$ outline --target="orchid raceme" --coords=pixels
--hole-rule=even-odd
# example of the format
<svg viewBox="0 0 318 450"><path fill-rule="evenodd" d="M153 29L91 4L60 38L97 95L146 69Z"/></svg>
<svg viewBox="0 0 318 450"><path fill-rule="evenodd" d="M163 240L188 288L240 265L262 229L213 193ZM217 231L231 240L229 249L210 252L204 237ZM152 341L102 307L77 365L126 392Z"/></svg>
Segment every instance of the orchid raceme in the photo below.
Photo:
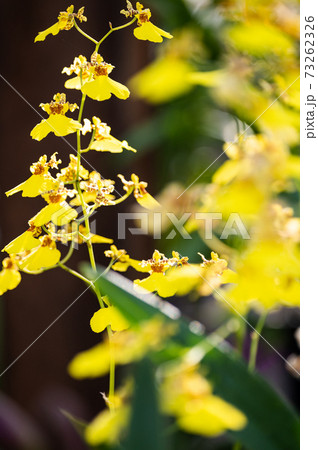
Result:
<svg viewBox="0 0 318 450"><path fill-rule="evenodd" d="M30 134L32 138L39 141L46 137L51 131L57 136L65 136L73 133L80 129L81 129L81 124L77 121L65 116L66 111L73 111L79 107L75 104L67 103L65 94L58 94L60 93L54 95L53 99L50 103L40 104L41 108L49 115L49 119L44 119L32 129L31 134Z"/></svg>

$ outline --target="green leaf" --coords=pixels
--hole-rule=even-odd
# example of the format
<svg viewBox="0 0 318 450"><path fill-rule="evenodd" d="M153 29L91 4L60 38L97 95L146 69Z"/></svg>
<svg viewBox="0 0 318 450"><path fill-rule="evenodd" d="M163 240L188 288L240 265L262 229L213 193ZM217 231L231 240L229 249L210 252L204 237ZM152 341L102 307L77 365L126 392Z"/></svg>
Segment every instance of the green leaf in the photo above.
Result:
<svg viewBox="0 0 318 450"><path fill-rule="evenodd" d="M207 376L213 384L215 393L241 410L248 417L248 425L243 431L229 433L232 438L241 442L245 448L252 450L299 450L299 422L297 416L291 408L259 375L250 373L246 365L237 354L226 343L214 348L212 342L200 335L200 330L194 330L193 326L182 319L178 309L153 294L141 295L133 291L133 283L117 273L111 272L104 276L102 268L98 268L98 276L86 264L83 269L85 275L92 280L96 279L95 283L103 295L108 295L111 301L132 324L136 324L159 315L169 322L173 321L179 325L179 332L172 338L187 348L195 346L199 347L203 356L202 363L207 368Z"/></svg>
<svg viewBox="0 0 318 450"><path fill-rule="evenodd" d="M124 447L127 450L167 450L167 445L164 439L163 420L159 413L158 402L153 368L150 360L146 358L137 363L135 367L135 386L132 404L132 411L127 441Z"/></svg>

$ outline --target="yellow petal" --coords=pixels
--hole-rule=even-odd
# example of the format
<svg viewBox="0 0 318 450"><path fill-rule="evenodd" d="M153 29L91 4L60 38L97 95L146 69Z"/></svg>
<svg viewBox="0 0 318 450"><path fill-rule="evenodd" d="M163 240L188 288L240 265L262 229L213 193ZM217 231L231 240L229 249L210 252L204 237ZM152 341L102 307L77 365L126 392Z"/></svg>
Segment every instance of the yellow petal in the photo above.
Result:
<svg viewBox="0 0 318 450"><path fill-rule="evenodd" d="M80 90L82 86L81 84L81 80L79 76L76 76L66 81L64 85L65 87L66 88L71 89L75 89Z"/></svg>
<svg viewBox="0 0 318 450"><path fill-rule="evenodd" d="M108 77L108 79L111 91L114 95L121 99L126 99L130 96L130 92L128 88L124 85Z"/></svg>
<svg viewBox="0 0 318 450"><path fill-rule="evenodd" d="M54 115L50 115L47 120L43 120L33 128L30 134L33 139L40 141L45 137L52 131L56 136L64 136L75 132L83 127L79 122L60 114L56 114Z"/></svg>
<svg viewBox="0 0 318 450"><path fill-rule="evenodd" d="M284 55L292 56L295 51L295 47L292 38L285 33L280 29L267 23L256 20L251 20L247 23L238 23L229 29L228 34L229 38L237 49L243 52L247 52L253 56L264 57L268 55L275 54L281 56L286 56ZM253 35L253 39L249 38Z"/></svg>
<svg viewBox="0 0 318 450"><path fill-rule="evenodd" d="M33 175L25 181L14 188L6 192L6 196L10 196L22 190L22 197L35 197L49 191L54 189L55 185L55 182L53 178L46 177L42 175Z"/></svg>
<svg viewBox="0 0 318 450"><path fill-rule="evenodd" d="M245 427L247 420L244 414L234 407L220 398L215 396L208 396L208 397L190 402L187 406L185 413L179 417L178 422L181 428L191 433L198 434L210 437L218 435L224 432L228 429L233 430L239 430Z"/></svg>
<svg viewBox="0 0 318 450"><path fill-rule="evenodd" d="M31 271L36 271L46 267L50 267L56 265L60 259L61 255L60 251L55 248L44 247L40 246L32 251L27 257L23 259L22 263L18 266L22 269L25 269Z"/></svg>
<svg viewBox="0 0 318 450"><path fill-rule="evenodd" d="M130 85L133 91L140 97L152 103L162 103L182 95L193 89L193 84L189 80L189 75L193 72L194 68L189 62L170 56L164 56L166 57L159 58L135 75L130 81Z"/></svg>
<svg viewBox="0 0 318 450"><path fill-rule="evenodd" d="M163 273L152 273L150 276L142 280L135 280L134 282L137 292L138 290L138 286L150 292L157 292L159 296L164 298L169 297L175 295L177 288L174 283L169 280Z"/></svg>
<svg viewBox="0 0 318 450"><path fill-rule="evenodd" d="M10 254L15 254L20 253L24 251L27 251L39 246L41 244L39 240L33 237L33 233L31 231L27 231L22 234L13 240L8 244L6 245L2 251L5 251Z"/></svg>
<svg viewBox="0 0 318 450"><path fill-rule="evenodd" d="M90 378L94 378L106 375L109 369L109 353L106 344L103 342L91 348L78 354L73 358L68 367L68 371L71 376L76 379Z"/></svg>
<svg viewBox="0 0 318 450"><path fill-rule="evenodd" d="M119 99L126 99L129 97L130 93L127 87L111 79L107 76L99 76L94 80L84 84L81 90L85 94L91 98L95 100L101 101L106 100L110 98L112 94L116 95Z"/></svg>
<svg viewBox="0 0 318 450"><path fill-rule="evenodd" d="M45 39L49 34L56 35L60 32L59 22L58 22L56 23L47 29L41 32L40 31L33 42L44 41Z"/></svg>
<svg viewBox="0 0 318 450"><path fill-rule="evenodd" d="M17 287L21 280L21 276L19 272L19 271L11 269L3 269L0 273L0 295L1 295L8 290L11 290Z"/></svg>
<svg viewBox="0 0 318 450"><path fill-rule="evenodd" d="M61 226L65 225L77 217L77 212L73 209L65 202L61 204L56 203L54 204L50 204L45 207L36 215L29 222L33 222L35 226L39 227L51 221L57 226Z"/></svg>
<svg viewBox="0 0 318 450"><path fill-rule="evenodd" d="M111 325L111 329L114 331L121 331L126 329L129 327L129 323L127 321L120 313L115 307L111 306L109 307L100 309L95 313L91 319L90 324L91 328L95 333L99 333L105 330L108 325Z"/></svg>
<svg viewBox="0 0 318 450"><path fill-rule="evenodd" d="M229 160L222 164L222 165L215 173L213 177L213 182L223 185L228 183L232 181L239 173L241 169L240 165L237 161L231 160Z"/></svg>
<svg viewBox="0 0 318 450"><path fill-rule="evenodd" d="M202 282L202 278L204 271L199 265L195 264L191 265L188 265L181 267L171 269L167 272L166 277L167 281L173 286L175 287L175 294L181 296L185 295L194 290L195 287Z"/></svg>
<svg viewBox="0 0 318 450"><path fill-rule="evenodd" d="M146 193L141 197L137 197L136 199L139 204L146 209L153 210L157 210L161 208L161 206L157 200L148 193Z"/></svg>
<svg viewBox="0 0 318 450"><path fill-rule="evenodd" d="M112 153L121 153L124 149L136 152L136 150L129 146L127 142L125 141L121 141L113 137L109 137L111 138L99 139L101 140L95 140L90 147L91 150L102 151L108 151Z"/></svg>
<svg viewBox="0 0 318 450"><path fill-rule="evenodd" d="M119 438L123 432L129 418L129 411L127 407L117 409L113 412L105 410L98 414L94 419L85 429L85 437L87 441L90 446L98 446L106 442L110 444L117 444Z"/></svg>
<svg viewBox="0 0 318 450"><path fill-rule="evenodd" d="M93 234L92 236L91 234L91 242L95 244L111 244L113 243L113 239L108 238L98 235Z"/></svg>
<svg viewBox="0 0 318 450"><path fill-rule="evenodd" d="M96 192L83 192L83 197L85 202L88 203L95 203L96 197ZM77 196L69 202L73 206L81 206L82 203L80 198L81 197ZM110 195L109 194L109 199L113 199L114 197Z"/></svg>
<svg viewBox="0 0 318 450"><path fill-rule="evenodd" d="M140 26L134 29L134 33L135 37L141 40L148 40L152 42L156 42L158 43L163 41L163 37L170 39L174 36L157 27L153 24L150 22L145 22Z"/></svg>

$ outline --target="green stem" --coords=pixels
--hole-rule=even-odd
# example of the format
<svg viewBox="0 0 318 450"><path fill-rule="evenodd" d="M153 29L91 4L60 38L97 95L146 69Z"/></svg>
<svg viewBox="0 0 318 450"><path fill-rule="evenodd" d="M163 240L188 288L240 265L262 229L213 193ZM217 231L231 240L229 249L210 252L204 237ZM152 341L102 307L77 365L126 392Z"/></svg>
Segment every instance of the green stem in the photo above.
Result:
<svg viewBox="0 0 318 450"><path fill-rule="evenodd" d="M77 24L75 20L74 21L74 25L78 32L82 34L84 36L91 41L96 44L98 43L95 39L90 36L82 30L81 29Z"/></svg>
<svg viewBox="0 0 318 450"><path fill-rule="evenodd" d="M246 322L242 320L240 323L240 326L238 330L237 331L236 335L237 349L240 354L241 355L243 356L244 347L244 343L246 332Z"/></svg>
<svg viewBox="0 0 318 450"><path fill-rule="evenodd" d="M126 200L131 194L134 190L134 187L132 187L128 192L118 199L117 199L114 201L113 201L112 205L116 205Z"/></svg>
<svg viewBox="0 0 318 450"><path fill-rule="evenodd" d="M76 186L79 196L82 208L83 213L85 220L84 219L85 227L88 238L86 242L88 250L89 256L90 261L92 269L96 271L96 265L93 247L90 237L90 226L89 217L87 214L87 206L84 200L83 194L80 186L79 175L80 171L81 155L81 133L79 129L77 132L77 165ZM78 116L78 121L81 122L86 96L87 95L83 94L82 95L81 103ZM100 307L104 308L105 306L100 293L99 288L95 286L95 291Z"/></svg>
<svg viewBox="0 0 318 450"><path fill-rule="evenodd" d="M112 32L120 30L125 28L129 26L135 22L137 18L135 16L131 21L121 26L115 27L117 28L111 28L106 34L96 45L95 51L98 52L99 48L102 43Z"/></svg>
<svg viewBox="0 0 318 450"><path fill-rule="evenodd" d="M267 311L264 311L259 318L257 325L251 336L250 355L249 357L248 368L250 372L254 372L256 365L257 354L259 343L260 338L266 319L267 315Z"/></svg>
<svg viewBox="0 0 318 450"><path fill-rule="evenodd" d="M83 281L95 290L94 284L88 279L86 278L82 275L76 271L68 267L61 263L59 263L58 266L59 266L64 270L76 277Z"/></svg>
<svg viewBox="0 0 318 450"><path fill-rule="evenodd" d="M94 140L96 132L96 131L95 127L93 130L89 144L87 148L83 150L81 150L81 154L86 153L89 151L92 144Z"/></svg>
<svg viewBox="0 0 318 450"><path fill-rule="evenodd" d="M116 369L115 362L114 349L112 341L112 337L113 333L112 334L111 325L107 326L107 330L109 342L109 393L108 391L109 405L110 411L112 411L113 412L115 408L114 405L115 381L115 367Z"/></svg>

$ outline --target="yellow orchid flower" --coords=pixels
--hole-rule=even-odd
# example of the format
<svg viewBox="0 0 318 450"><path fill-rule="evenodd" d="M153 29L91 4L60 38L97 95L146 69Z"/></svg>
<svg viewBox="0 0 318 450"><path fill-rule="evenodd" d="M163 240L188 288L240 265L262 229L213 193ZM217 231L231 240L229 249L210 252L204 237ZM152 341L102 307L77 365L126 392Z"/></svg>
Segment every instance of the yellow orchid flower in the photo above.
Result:
<svg viewBox="0 0 318 450"><path fill-rule="evenodd" d="M40 246L37 247L26 253L18 264L21 270L32 271L30 272L39 270L43 268L50 267L56 265L60 259L61 255L60 251L56 249L56 244L48 234L39 238L40 242Z"/></svg>
<svg viewBox="0 0 318 450"><path fill-rule="evenodd" d="M108 325L110 325L113 331L121 331L126 329L129 327L129 323L122 315L118 310L118 309L113 306L109 306L109 307L101 309L94 313L93 317L91 318L90 323L91 328L95 333L99 333L105 330Z"/></svg>
<svg viewBox="0 0 318 450"><path fill-rule="evenodd" d="M160 204L147 192L146 188L149 184L147 182L139 181L139 177L133 173L131 176L131 180L129 181L126 180L123 175L119 174L117 175L121 180L123 184L123 189L127 192L132 189L133 189L134 196L138 203L143 207L150 210L160 209Z"/></svg>
<svg viewBox="0 0 318 450"><path fill-rule="evenodd" d="M106 250L104 253L106 257L111 258L116 262L112 265L112 269L120 272L124 272L131 266L136 270L140 272L148 272L148 268L142 266L142 261L135 260L131 258L124 249L117 249L116 245L111 245L110 250Z"/></svg>
<svg viewBox="0 0 318 450"><path fill-rule="evenodd" d="M101 206L105 206L113 204L112 199L114 198L111 194L114 190L114 181L109 179L102 179L101 175L97 171L92 171L89 175L88 180L82 181L81 180L80 187L83 191L83 195L84 194L89 194L87 200L94 202L97 207ZM73 201L72 200L72 204L77 204L78 198ZM85 195L84 195L84 199L86 199Z"/></svg>
<svg viewBox="0 0 318 450"><path fill-rule="evenodd" d="M74 26L75 18L76 18L82 22L86 22L87 18L83 15L84 11L84 7L79 9L78 13L74 13L74 6L72 5L65 11L60 12L58 18L58 22L53 25L47 29L41 32L40 31L33 42L44 41L49 34L56 35L58 34L60 30L70 30Z"/></svg>
<svg viewBox="0 0 318 450"><path fill-rule="evenodd" d="M46 194L42 195L47 202L49 204L45 207L31 219L30 219L29 223L33 223L34 226L39 227L51 221L58 226L64 226L77 217L77 212L72 208L68 204L65 200L68 196L73 196L75 192L62 187L58 188L58 189L51 191Z"/></svg>
<svg viewBox="0 0 318 450"><path fill-rule="evenodd" d="M49 118L43 120L33 128L30 134L33 139L40 141L52 131L57 136L64 136L75 132L83 126L77 121L65 116L65 114L69 109L72 113L79 106L66 102L66 98L65 94L59 94L59 93L53 96L53 102L45 104L41 103L40 106L43 110L49 114Z"/></svg>
<svg viewBox="0 0 318 450"><path fill-rule="evenodd" d="M32 176L25 181L14 188L6 192L6 196L10 196L18 192L22 191L22 197L35 197L51 190L55 187L56 183L55 179L51 176L49 172L49 168L57 168L61 161L61 160L56 161L56 153L51 156L51 158L47 163L47 156L45 155L41 156L38 162L32 164L30 169Z"/></svg>
<svg viewBox="0 0 318 450"><path fill-rule="evenodd" d="M114 411L110 411L109 409L103 411L98 414L93 420L85 429L85 438L89 445L93 446L97 446L104 443L113 444L113 445L117 444L119 438L127 425L129 420L130 410L126 405L122 407L118 408Z"/></svg>
<svg viewBox="0 0 318 450"><path fill-rule="evenodd" d="M93 142L90 144L87 150L108 151L112 153L121 153L124 149L136 152L135 149L128 145L127 141L120 141L114 137L110 134L111 128L107 124L102 122L98 117L94 116L92 119L93 123L91 123L89 119L84 119L84 125L81 131L84 136L88 132L94 131L93 137L94 136Z"/></svg>
<svg viewBox="0 0 318 450"><path fill-rule="evenodd" d="M77 175L77 165L78 161L76 156L74 154L70 154L69 157L70 158L70 162L68 166L60 170L60 173L57 174L57 179L62 182L68 184L73 184L76 180L78 174L79 179L85 180L88 179L89 175L89 171L85 169L81 164L79 167L79 172Z"/></svg>
<svg viewBox="0 0 318 450"><path fill-rule="evenodd" d="M138 279L134 281L136 287L140 287L151 292L157 291L158 295L165 297L173 296L176 292L178 288L177 283L169 281L166 276L166 272L173 267L180 267L187 264L188 258L186 257L180 258L180 256L177 252L173 252L173 258L166 258L165 255L156 250L155 251L152 256L152 258L146 261L136 261L129 258L126 262L127 266L131 266L135 268L135 270L142 272L148 272L150 276L142 280ZM125 266L122 262L119 268L122 272ZM114 270L118 270L117 262L113 267Z"/></svg>
<svg viewBox="0 0 318 450"><path fill-rule="evenodd" d="M21 276L17 265L15 260L11 257L4 259L2 263L3 267L2 271L0 273L0 295L3 295L7 290L11 290L15 289L21 280Z"/></svg>
<svg viewBox="0 0 318 450"><path fill-rule="evenodd" d="M76 89L80 90L89 97L95 100L101 101L109 99L113 94L120 99L126 99L129 97L130 93L129 89L122 84L110 78L109 75L112 71L114 67L103 60L102 56L94 52L89 63L86 58L81 55L75 59L72 65L63 69L62 73L66 73L69 75L75 72L76 76L65 82L65 87L71 89Z"/></svg>
<svg viewBox="0 0 318 450"><path fill-rule="evenodd" d="M36 238L42 233L42 228L33 226L35 225L30 222L30 228L25 232L13 240L1 250L11 254L18 254L32 249L39 246L41 242Z"/></svg>
<svg viewBox="0 0 318 450"><path fill-rule="evenodd" d="M170 39L173 37L171 34L161 29L150 22L151 13L150 9L144 9L143 5L138 2L136 4L136 10L135 16L138 20L138 27L134 29L133 33L136 38L142 40L148 40L152 42L159 43L163 41L163 37Z"/></svg>

